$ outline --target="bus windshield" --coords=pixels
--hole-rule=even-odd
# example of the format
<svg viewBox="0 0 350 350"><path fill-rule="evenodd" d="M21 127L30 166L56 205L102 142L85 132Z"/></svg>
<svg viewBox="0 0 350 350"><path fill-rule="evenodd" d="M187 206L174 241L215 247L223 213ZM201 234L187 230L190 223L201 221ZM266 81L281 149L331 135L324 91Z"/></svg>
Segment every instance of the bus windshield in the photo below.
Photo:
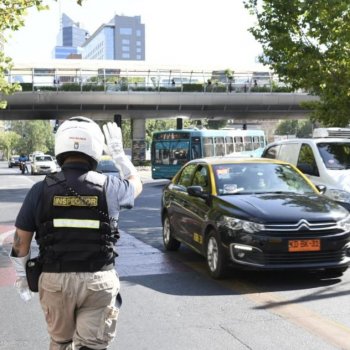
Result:
<svg viewBox="0 0 350 350"><path fill-rule="evenodd" d="M164 141L154 141L154 158L152 163L158 165L162 164L166 165L173 164L177 164L182 165L189 161L189 140L183 141L179 140L169 141L168 140Z"/></svg>

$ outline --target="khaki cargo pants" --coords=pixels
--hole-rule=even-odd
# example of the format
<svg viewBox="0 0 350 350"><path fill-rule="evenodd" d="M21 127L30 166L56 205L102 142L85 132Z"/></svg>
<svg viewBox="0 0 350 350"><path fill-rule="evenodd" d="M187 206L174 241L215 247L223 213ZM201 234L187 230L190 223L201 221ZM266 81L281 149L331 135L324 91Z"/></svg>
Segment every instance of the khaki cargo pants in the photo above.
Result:
<svg viewBox="0 0 350 350"><path fill-rule="evenodd" d="M51 273L43 272L40 277L39 284L39 292L40 302L46 319L48 332L51 338L49 350L62 350L79 349L84 346L93 349L106 349L115 337L117 321L119 310L116 306L116 297L120 288L120 284L119 279L114 269L107 271L76 273Z"/></svg>

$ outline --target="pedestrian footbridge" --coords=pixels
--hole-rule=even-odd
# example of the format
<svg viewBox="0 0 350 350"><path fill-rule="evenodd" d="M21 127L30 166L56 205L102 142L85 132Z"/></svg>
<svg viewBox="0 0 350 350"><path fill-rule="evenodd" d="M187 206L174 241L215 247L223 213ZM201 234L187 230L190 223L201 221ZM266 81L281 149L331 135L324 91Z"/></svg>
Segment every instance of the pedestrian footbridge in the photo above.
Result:
<svg viewBox="0 0 350 350"><path fill-rule="evenodd" d="M300 91L296 92L279 82L277 77L269 72L220 70L165 67L152 67L138 63L114 61L56 60L53 61L31 64L16 63L7 74L8 81L20 83L22 91L9 96L2 96L7 102L7 108L0 111L0 119L64 119L73 115L83 115L96 119L105 119L117 114L129 119L163 118L184 116L193 118L268 119L301 118L310 111L302 106L303 102L315 101L319 98Z"/></svg>

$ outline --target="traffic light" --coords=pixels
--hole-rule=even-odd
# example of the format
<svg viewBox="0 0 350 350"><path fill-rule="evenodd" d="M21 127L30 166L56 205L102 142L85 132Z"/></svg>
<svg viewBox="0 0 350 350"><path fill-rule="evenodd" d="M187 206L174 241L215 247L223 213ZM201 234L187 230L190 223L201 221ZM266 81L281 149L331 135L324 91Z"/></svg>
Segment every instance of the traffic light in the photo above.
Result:
<svg viewBox="0 0 350 350"><path fill-rule="evenodd" d="M176 128L179 130L183 129L183 118L177 118L176 121Z"/></svg>
<svg viewBox="0 0 350 350"><path fill-rule="evenodd" d="M120 114L116 114L115 116L114 114L114 121L118 126L119 127L121 128L122 124L122 116Z"/></svg>
<svg viewBox="0 0 350 350"><path fill-rule="evenodd" d="M59 120L55 120L55 124L53 129L53 133L56 133L59 126Z"/></svg>

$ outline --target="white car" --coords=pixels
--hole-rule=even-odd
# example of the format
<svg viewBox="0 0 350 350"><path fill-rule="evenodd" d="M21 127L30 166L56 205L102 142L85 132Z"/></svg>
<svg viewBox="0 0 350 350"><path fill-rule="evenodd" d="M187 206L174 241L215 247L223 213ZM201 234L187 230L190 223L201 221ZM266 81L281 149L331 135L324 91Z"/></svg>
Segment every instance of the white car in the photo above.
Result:
<svg viewBox="0 0 350 350"><path fill-rule="evenodd" d="M53 173L57 172L57 164L54 158L50 155L46 154L41 154L43 155L37 155L33 156L33 159L31 163L31 174L33 175L38 174L42 174Z"/></svg>
<svg viewBox="0 0 350 350"><path fill-rule="evenodd" d="M337 137L324 137L320 138L316 137L314 138L306 138L281 140L267 145L261 157L282 160L293 164L301 171L316 185L325 185L326 189L324 194L332 199L337 201L350 211L350 139Z"/></svg>

